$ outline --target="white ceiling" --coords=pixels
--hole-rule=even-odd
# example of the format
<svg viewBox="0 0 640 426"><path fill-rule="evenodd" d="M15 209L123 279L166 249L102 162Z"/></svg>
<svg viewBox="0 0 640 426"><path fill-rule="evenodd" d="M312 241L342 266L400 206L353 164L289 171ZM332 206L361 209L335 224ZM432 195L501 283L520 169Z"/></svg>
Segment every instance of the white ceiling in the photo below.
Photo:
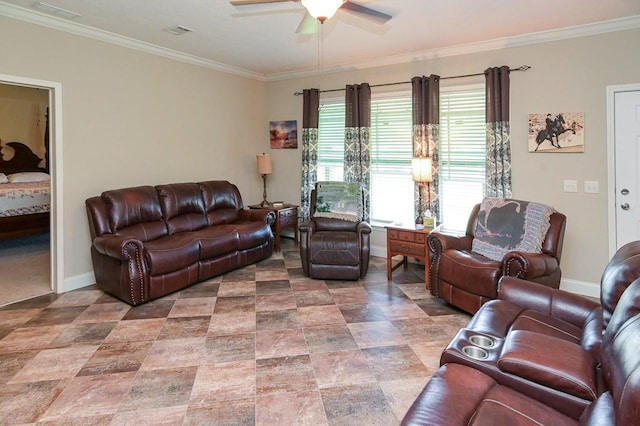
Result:
<svg viewBox="0 0 640 426"><path fill-rule="evenodd" d="M275 79L315 72L318 68L319 36L312 34L302 35L294 33L304 14L303 6L294 0L271 4L234 7L226 0L40 0L45 3L79 13L80 17L71 20L58 18L35 10L32 6L37 0L0 0L0 14L162 54L258 78ZM342 10L322 26L323 68L376 65L514 45L614 30L640 27L640 0L354 0L358 3L394 16L383 26ZM177 25L188 27L195 31L176 37L163 30Z"/></svg>

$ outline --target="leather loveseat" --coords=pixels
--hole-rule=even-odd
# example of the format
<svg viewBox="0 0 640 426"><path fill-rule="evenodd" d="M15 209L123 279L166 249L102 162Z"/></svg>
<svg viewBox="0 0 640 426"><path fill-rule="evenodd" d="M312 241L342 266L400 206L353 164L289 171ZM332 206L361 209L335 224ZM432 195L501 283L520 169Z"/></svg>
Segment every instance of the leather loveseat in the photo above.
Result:
<svg viewBox="0 0 640 426"><path fill-rule="evenodd" d="M274 240L270 226L274 220L274 213L265 209L245 210L237 187L226 181L209 181L198 183L180 183L152 186L143 186L106 191L85 201L92 241L91 254L97 286L104 291L132 305L138 305L223 273L271 257Z"/></svg>
<svg viewBox="0 0 640 426"><path fill-rule="evenodd" d="M441 367L431 379L402 421L406 425L516 424L639 425L640 421L640 344L640 242L633 242L619 249L605 269L601 283L601 304L586 298L515 278L504 277L500 282L499 299L484 304L465 328L461 329L441 354Z"/></svg>

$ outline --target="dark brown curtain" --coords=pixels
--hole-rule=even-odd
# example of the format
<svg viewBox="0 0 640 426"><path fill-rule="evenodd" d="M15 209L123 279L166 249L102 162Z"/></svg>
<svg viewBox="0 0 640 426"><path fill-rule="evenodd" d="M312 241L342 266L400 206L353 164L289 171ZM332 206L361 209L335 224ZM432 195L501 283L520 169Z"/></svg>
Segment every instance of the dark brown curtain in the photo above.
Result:
<svg viewBox="0 0 640 426"><path fill-rule="evenodd" d="M487 134L486 157L486 176L485 195L492 197L511 198L512 194L511 169L510 124L509 110L510 106L510 95L509 91L510 81L508 65L499 67L489 68L485 71L486 87L486 122Z"/></svg>
<svg viewBox="0 0 640 426"><path fill-rule="evenodd" d="M301 199L300 220L304 221L310 217L310 204L311 192L314 188L317 181L318 139L319 107L319 103L320 93L318 89L305 89L303 92L303 112L302 135L302 161L301 184Z"/></svg>
<svg viewBox="0 0 640 426"><path fill-rule="evenodd" d="M436 75L414 77L411 81L412 87L413 119L413 149L415 157L432 157L432 183L422 186L422 197L419 196L420 187L416 182L414 201L415 199L414 216L418 217L419 203L421 197L424 205L419 210L424 211L429 208L436 219L440 220L440 214L438 191L439 180L438 176L439 164L439 118L440 77Z"/></svg>
<svg viewBox="0 0 640 426"><path fill-rule="evenodd" d="M369 84L363 83L359 85L347 85L345 93L345 133L344 156L344 181L349 182L358 182L363 193L364 203L362 207L361 217L368 222L370 218L370 142L369 138L370 128L371 98L371 90Z"/></svg>

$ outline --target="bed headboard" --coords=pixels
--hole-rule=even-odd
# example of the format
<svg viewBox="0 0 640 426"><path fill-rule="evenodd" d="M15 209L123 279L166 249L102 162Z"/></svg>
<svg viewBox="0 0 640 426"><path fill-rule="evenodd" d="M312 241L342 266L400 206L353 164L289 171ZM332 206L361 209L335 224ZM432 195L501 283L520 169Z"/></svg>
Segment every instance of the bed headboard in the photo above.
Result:
<svg viewBox="0 0 640 426"><path fill-rule="evenodd" d="M42 159L32 152L32 150L27 146L19 142L8 142L2 146L3 149L5 145L12 148L15 154L10 160L4 160L0 153L0 173L3 173L7 175L19 172L33 172L37 171L42 172L49 172L46 168L39 167L38 164L42 162Z"/></svg>

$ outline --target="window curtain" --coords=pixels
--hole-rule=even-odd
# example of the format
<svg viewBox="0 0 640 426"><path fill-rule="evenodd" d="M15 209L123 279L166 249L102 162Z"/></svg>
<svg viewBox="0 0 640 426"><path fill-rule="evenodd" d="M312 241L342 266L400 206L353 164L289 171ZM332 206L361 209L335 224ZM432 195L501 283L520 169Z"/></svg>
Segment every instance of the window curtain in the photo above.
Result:
<svg viewBox="0 0 640 426"><path fill-rule="evenodd" d="M363 212L363 220L370 221L370 129L371 91L369 84L363 83L359 85L347 85L345 99L345 134L344 157L344 181L349 182L358 182L363 193L364 205L362 206Z"/></svg>
<svg viewBox="0 0 640 426"><path fill-rule="evenodd" d="M487 135L486 158L486 182L485 195L491 197L512 198L511 161L509 105L509 88L510 82L508 65L499 67L489 68L485 71L486 87L486 127Z"/></svg>
<svg viewBox="0 0 640 426"><path fill-rule="evenodd" d="M300 220L304 221L310 218L310 206L311 192L314 188L317 181L318 141L319 105L319 101L320 93L318 89L303 89L303 113L302 136L302 161L301 184L301 197Z"/></svg>
<svg viewBox="0 0 640 426"><path fill-rule="evenodd" d="M428 208L436 219L440 221L440 212L438 191L439 179L439 124L440 114L439 109L440 87L440 77L433 74L427 77L421 76L412 78L413 128L413 147L414 157L432 157L432 182L427 185L422 185L422 196L423 206L419 206L419 197L420 186L415 183L414 210L414 215L417 219L419 210L424 212Z"/></svg>

